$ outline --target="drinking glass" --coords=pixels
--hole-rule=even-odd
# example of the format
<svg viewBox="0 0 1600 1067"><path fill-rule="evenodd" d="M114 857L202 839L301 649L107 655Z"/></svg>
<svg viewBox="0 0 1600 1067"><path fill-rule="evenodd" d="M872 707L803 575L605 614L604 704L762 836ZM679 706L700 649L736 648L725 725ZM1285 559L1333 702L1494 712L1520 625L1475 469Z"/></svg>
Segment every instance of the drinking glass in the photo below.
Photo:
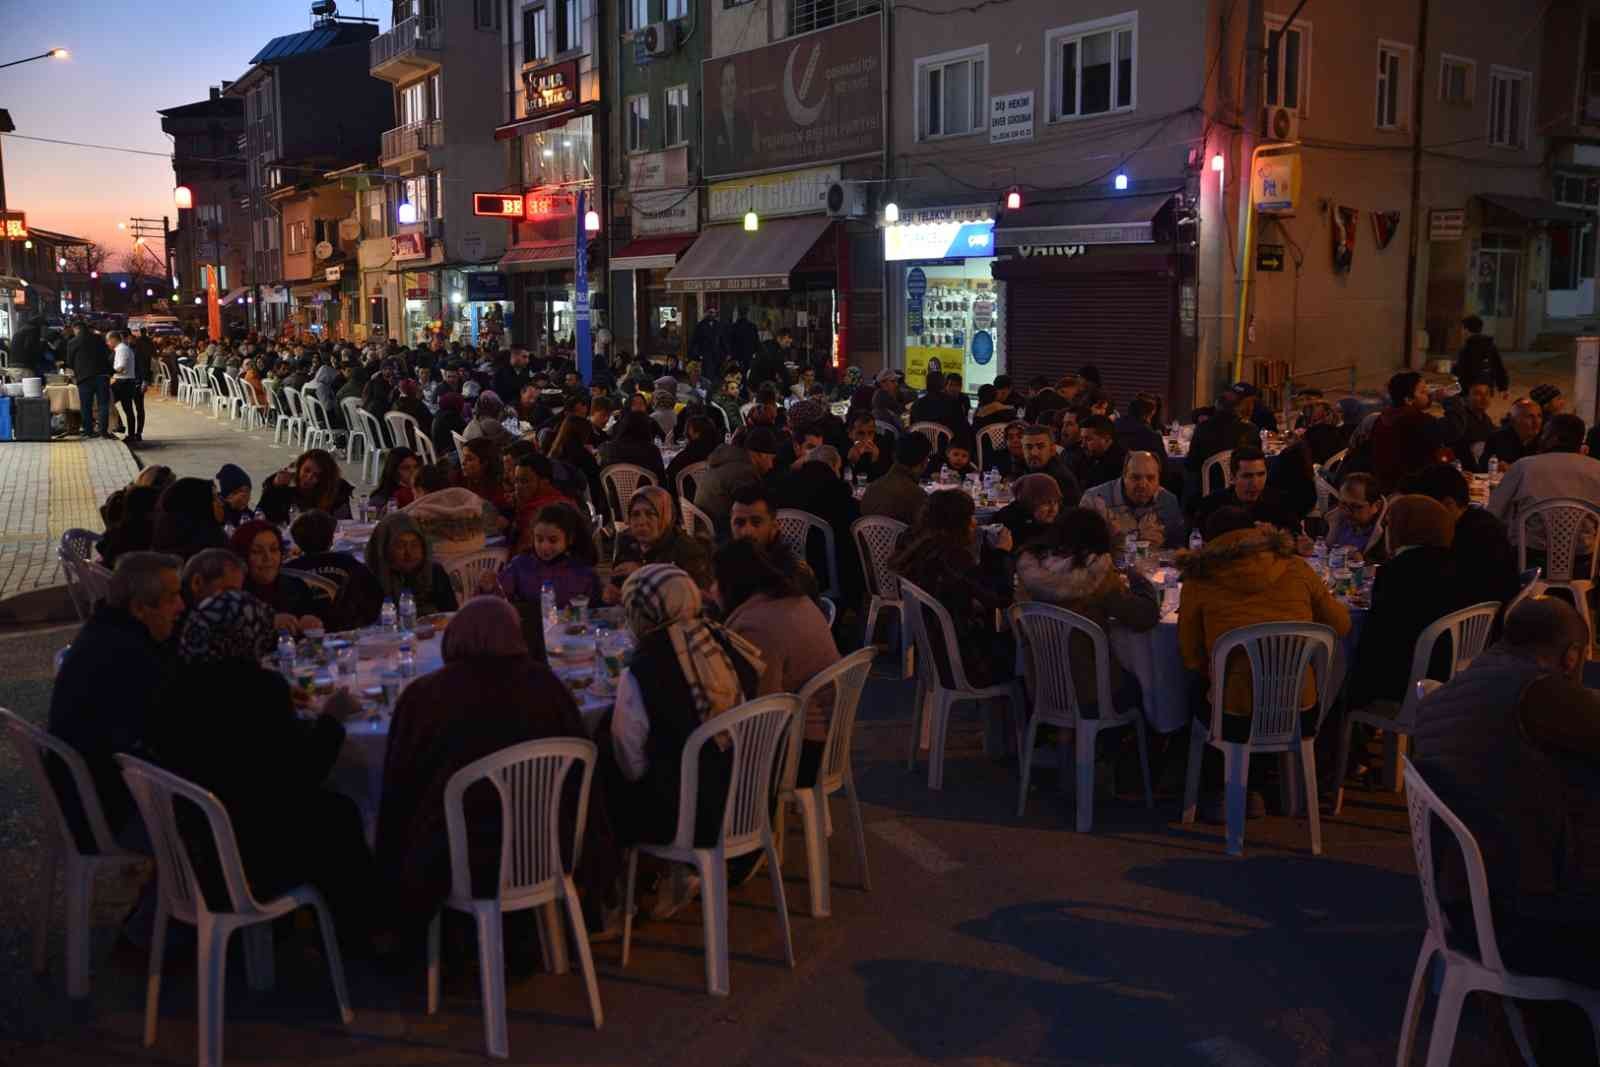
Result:
<svg viewBox="0 0 1600 1067"><path fill-rule="evenodd" d="M570 605L574 622L581 625L588 625L590 600L587 595L578 595L571 598Z"/></svg>
<svg viewBox="0 0 1600 1067"><path fill-rule="evenodd" d="M393 713L401 689L401 677L399 672L394 670L386 670L380 674L380 682L382 689L385 709L389 714Z"/></svg>

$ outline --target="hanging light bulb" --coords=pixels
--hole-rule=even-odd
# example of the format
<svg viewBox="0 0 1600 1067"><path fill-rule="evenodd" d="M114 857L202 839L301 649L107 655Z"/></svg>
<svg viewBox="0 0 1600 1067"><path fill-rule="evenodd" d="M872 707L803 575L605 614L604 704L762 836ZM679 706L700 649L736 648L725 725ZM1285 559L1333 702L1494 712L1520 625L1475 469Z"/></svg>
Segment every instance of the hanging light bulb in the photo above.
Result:
<svg viewBox="0 0 1600 1067"><path fill-rule="evenodd" d="M1020 187L1014 185L1006 192L1005 205L1006 210L1017 210L1021 208L1023 202Z"/></svg>
<svg viewBox="0 0 1600 1067"><path fill-rule="evenodd" d="M417 220L417 210L415 205L407 200L399 204L397 211L397 217L400 224L414 224Z"/></svg>
<svg viewBox="0 0 1600 1067"><path fill-rule="evenodd" d="M593 209L586 210L584 221L584 228L587 233L597 233L601 227L599 212Z"/></svg>
<svg viewBox="0 0 1600 1067"><path fill-rule="evenodd" d="M1222 153L1213 154L1211 161L1211 167L1212 171L1219 173L1223 172L1225 165L1225 159Z"/></svg>
<svg viewBox="0 0 1600 1067"><path fill-rule="evenodd" d="M883 218L886 223L896 223L899 219L899 209L897 203L891 201L886 203L883 209Z"/></svg>
<svg viewBox="0 0 1600 1067"><path fill-rule="evenodd" d="M753 209L745 213L743 221L743 227L745 231L752 232L758 231L759 227L759 216Z"/></svg>
<svg viewBox="0 0 1600 1067"><path fill-rule="evenodd" d="M1114 179L1114 188L1118 191L1125 191L1128 187L1129 181L1128 176L1124 173L1118 173Z"/></svg>
<svg viewBox="0 0 1600 1067"><path fill-rule="evenodd" d="M174 198L175 206L181 210L193 208L193 196L192 191L188 186L180 185L174 189Z"/></svg>

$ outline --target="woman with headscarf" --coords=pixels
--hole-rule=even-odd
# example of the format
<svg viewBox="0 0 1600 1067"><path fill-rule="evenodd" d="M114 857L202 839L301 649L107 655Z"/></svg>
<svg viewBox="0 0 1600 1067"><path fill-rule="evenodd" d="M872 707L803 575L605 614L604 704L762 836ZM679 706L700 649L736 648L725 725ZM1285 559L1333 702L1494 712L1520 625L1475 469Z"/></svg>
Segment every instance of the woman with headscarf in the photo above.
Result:
<svg viewBox="0 0 1600 1067"><path fill-rule="evenodd" d="M1380 567L1373 587L1370 607L1350 673L1349 706L1357 709L1376 703L1395 712L1404 699L1415 644L1423 630L1444 615L1470 605L1473 600L1471 583L1463 581L1450 548L1454 537L1454 522L1443 506L1431 498L1419 495L1400 495L1390 500L1386 515L1384 540L1389 562ZM1445 680L1449 640L1440 640L1430 664L1429 677Z"/></svg>
<svg viewBox="0 0 1600 1067"><path fill-rule="evenodd" d="M209 479L180 478L161 494L154 517L151 548L156 551L175 554L186 560L204 549L225 547L226 541L223 528L223 503L214 485Z"/></svg>
<svg viewBox="0 0 1600 1067"><path fill-rule="evenodd" d="M500 397L492 391L485 390L479 393L474 404L472 418L461 435L469 442L481 438L487 438L503 447L511 443L513 436L501 422L506 407Z"/></svg>
<svg viewBox="0 0 1600 1067"><path fill-rule="evenodd" d="M374 530L367 544L365 563L377 579L384 597L397 602L403 593L410 592L415 600L417 616L456 611L458 602L447 572L434 560L431 547L420 526L410 514L399 512L385 517Z"/></svg>
<svg viewBox="0 0 1600 1067"><path fill-rule="evenodd" d="M608 604L620 601L623 582L631 573L648 564L667 563L685 571L701 589L709 589L712 579L709 547L702 541L685 532L675 523L673 497L668 491L658 486L645 486L635 491L628 504L628 529L619 537L609 583L604 589L604 598Z"/></svg>
<svg viewBox="0 0 1600 1067"><path fill-rule="evenodd" d="M437 456L442 458L454 454L456 447L452 434L464 434L466 421L463 415L464 398L459 392L441 392L438 397L438 410L431 421L430 436Z"/></svg>
<svg viewBox="0 0 1600 1067"><path fill-rule="evenodd" d="M638 645L621 678L609 733L614 766L609 766L607 792L622 844L671 841L678 822L681 756L689 735L703 723L757 695L766 663L753 644L705 618L700 590L688 574L673 565L651 564L633 573L622 589L623 615ZM707 744L701 751L694 845L710 847L719 835L731 768L731 754L719 744Z"/></svg>
<svg viewBox="0 0 1600 1067"><path fill-rule="evenodd" d="M516 509L506 484L503 448L497 439L489 437L478 437L467 441L460 452L460 471L457 487L466 489L492 504L503 515L512 516Z"/></svg>
<svg viewBox="0 0 1600 1067"><path fill-rule="evenodd" d="M622 416L608 441L600 449L599 462L602 469L613 464L625 463L640 467L651 473L658 485L666 485L666 475L659 448L655 442L660 427L646 414L630 410Z"/></svg>
<svg viewBox="0 0 1600 1067"><path fill-rule="evenodd" d="M675 428L676 420L677 392L675 386L663 386L658 384L652 395L652 411L650 415L664 438L670 438Z"/></svg>
<svg viewBox="0 0 1600 1067"><path fill-rule="evenodd" d="M228 545L245 565L244 588L274 610L276 628L297 633L307 628L322 628L322 619L332 606L329 599L321 597L297 573L283 570L284 550L282 537L277 527L265 520L253 520L238 527Z"/></svg>
<svg viewBox="0 0 1600 1067"><path fill-rule="evenodd" d="M289 522L291 511L323 510L339 520L352 518L350 504L355 488L344 479L338 462L328 450L318 448L304 451L288 466L267 479L257 506L274 523L283 524Z"/></svg>
<svg viewBox="0 0 1600 1067"><path fill-rule="evenodd" d="M583 721L569 690L542 661L529 654L515 609L503 599L487 595L469 600L446 628L440 642L445 666L412 682L401 695L389 730L376 852L380 874L393 895L397 932L421 933L449 892L451 876L443 794L452 775L471 762L522 742L551 738L588 738ZM476 895L493 895L500 852L500 807L497 792L486 782L465 793L469 859ZM576 882L591 897L599 896L614 883L621 867L598 783L591 793ZM572 795L563 813L565 828L573 824L576 778L568 782Z"/></svg>
<svg viewBox="0 0 1600 1067"><path fill-rule="evenodd" d="M176 640L180 669L156 706L149 743L158 765L214 793L228 811L251 890L259 901L309 881L328 899L343 939L363 933L376 889L359 811L351 800L322 787L345 739L339 717L357 709L347 693L340 689L319 714L309 720L299 717L286 679L260 665L276 641L272 609L247 592L230 590L201 601L185 618ZM226 900L215 872L202 867L198 874L210 900Z"/></svg>
<svg viewBox="0 0 1600 1067"><path fill-rule="evenodd" d="M338 408L336 396L343 384L343 380L333 362L329 361L322 364L317 370L313 378L315 391L330 419L335 421L336 426L344 427L343 412Z"/></svg>
<svg viewBox="0 0 1600 1067"><path fill-rule="evenodd" d="M1013 486L1014 500L996 513L994 521L1006 527L1011 533L1014 547L1019 550L1029 543L1048 534L1060 514L1063 500L1059 484L1050 474L1029 474L1017 479Z"/></svg>
<svg viewBox="0 0 1600 1067"><path fill-rule="evenodd" d="M154 534L154 515L161 493L154 487L134 485L123 491L120 514L116 523L109 526L96 547L104 565L109 568L114 567L117 558L125 552L150 550Z"/></svg>

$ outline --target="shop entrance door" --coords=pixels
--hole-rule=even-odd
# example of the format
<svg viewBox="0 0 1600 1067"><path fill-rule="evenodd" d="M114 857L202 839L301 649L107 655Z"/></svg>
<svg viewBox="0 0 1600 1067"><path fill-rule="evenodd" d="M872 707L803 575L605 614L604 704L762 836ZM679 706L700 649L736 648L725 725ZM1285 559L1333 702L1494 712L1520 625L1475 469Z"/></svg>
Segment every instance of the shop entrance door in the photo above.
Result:
<svg viewBox="0 0 1600 1067"><path fill-rule="evenodd" d="M1522 273L1522 252L1520 235L1484 233L1480 239L1477 257L1475 278L1477 313L1483 320L1485 334L1490 335L1501 349L1516 349L1518 339L1517 313Z"/></svg>

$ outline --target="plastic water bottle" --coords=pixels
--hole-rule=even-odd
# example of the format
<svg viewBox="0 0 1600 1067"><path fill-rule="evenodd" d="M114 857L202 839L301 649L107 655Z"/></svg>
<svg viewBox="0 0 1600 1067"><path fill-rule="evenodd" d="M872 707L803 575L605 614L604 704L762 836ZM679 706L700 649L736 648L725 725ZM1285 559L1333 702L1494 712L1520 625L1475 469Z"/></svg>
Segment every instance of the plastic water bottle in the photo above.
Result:
<svg viewBox="0 0 1600 1067"><path fill-rule="evenodd" d="M940 468L939 483L942 486L950 483L952 472L947 463Z"/></svg>
<svg viewBox="0 0 1600 1067"><path fill-rule="evenodd" d="M1138 557L1138 551L1137 547L1138 539L1136 533L1131 532L1126 535L1124 543L1124 555L1128 562L1128 566L1133 566Z"/></svg>
<svg viewBox="0 0 1600 1067"><path fill-rule="evenodd" d="M1497 477L1499 473L1500 464L1497 456L1491 456L1488 461L1487 466L1487 474L1491 479Z"/></svg>
<svg viewBox="0 0 1600 1067"><path fill-rule="evenodd" d="M398 626L402 631L409 632L415 629L417 618L417 612L415 599L411 591L407 590L402 592L398 602Z"/></svg>
<svg viewBox="0 0 1600 1067"><path fill-rule="evenodd" d="M555 590L552 582L547 581L542 584L540 592L541 611L545 626L550 627L556 625L559 621Z"/></svg>
<svg viewBox="0 0 1600 1067"><path fill-rule="evenodd" d="M1204 541L1202 533L1199 529L1195 529L1190 535L1188 545L1191 552L1200 550L1203 546Z"/></svg>
<svg viewBox="0 0 1600 1067"><path fill-rule="evenodd" d="M380 621L381 629L385 632L393 632L397 629L398 621L398 611L394 598L387 598L381 608Z"/></svg>
<svg viewBox="0 0 1600 1067"><path fill-rule="evenodd" d="M296 664L297 650L296 642L287 630L279 632L276 655L278 663L278 669L287 676L292 676Z"/></svg>
<svg viewBox="0 0 1600 1067"><path fill-rule="evenodd" d="M416 674L415 651L415 639L413 634L408 628L401 631L397 657L398 663L398 670L402 677L410 678Z"/></svg>

